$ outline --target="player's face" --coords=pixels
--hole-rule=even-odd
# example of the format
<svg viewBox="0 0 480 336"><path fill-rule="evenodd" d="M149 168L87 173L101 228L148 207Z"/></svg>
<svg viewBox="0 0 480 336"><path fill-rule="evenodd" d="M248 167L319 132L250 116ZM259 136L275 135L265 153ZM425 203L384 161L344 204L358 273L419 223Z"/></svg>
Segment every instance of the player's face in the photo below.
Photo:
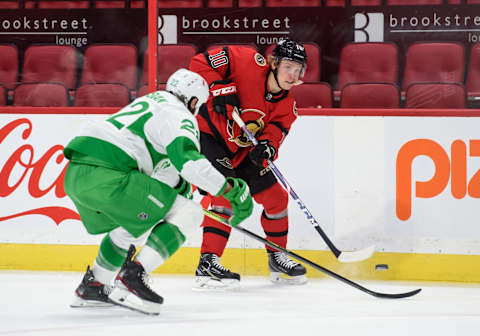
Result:
<svg viewBox="0 0 480 336"><path fill-rule="evenodd" d="M299 80L302 70L302 65L298 62L287 60L282 60L278 66L277 78L283 90L290 90L295 84Z"/></svg>

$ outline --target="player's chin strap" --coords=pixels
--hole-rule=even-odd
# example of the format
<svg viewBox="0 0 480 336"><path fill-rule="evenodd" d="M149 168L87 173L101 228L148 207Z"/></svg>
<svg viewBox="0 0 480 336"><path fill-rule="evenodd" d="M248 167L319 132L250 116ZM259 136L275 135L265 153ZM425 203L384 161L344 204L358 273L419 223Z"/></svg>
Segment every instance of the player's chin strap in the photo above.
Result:
<svg viewBox="0 0 480 336"><path fill-rule="evenodd" d="M286 180L272 161L268 159L268 165L283 186L304 213L308 220L314 227L323 239L329 248L340 262L356 262L370 258L375 250L375 246L373 245L363 249L355 251L340 251L332 242L322 229L317 221L297 195L293 189ZM247 128L240 116L238 109L236 107L232 114L234 120L243 131L255 147L259 143Z"/></svg>
<svg viewBox="0 0 480 336"><path fill-rule="evenodd" d="M233 227L233 229L237 230L254 239L276 250L284 253L290 257L295 259L308 265L336 279L372 296L380 298L388 298L393 299L410 297L419 293L422 289L417 289L409 292L393 294L376 292L362 286L344 277L297 254L270 241L261 237L258 235L240 226ZM217 214L208 210L203 209L205 215L217 221L226 225L229 225L228 220Z"/></svg>

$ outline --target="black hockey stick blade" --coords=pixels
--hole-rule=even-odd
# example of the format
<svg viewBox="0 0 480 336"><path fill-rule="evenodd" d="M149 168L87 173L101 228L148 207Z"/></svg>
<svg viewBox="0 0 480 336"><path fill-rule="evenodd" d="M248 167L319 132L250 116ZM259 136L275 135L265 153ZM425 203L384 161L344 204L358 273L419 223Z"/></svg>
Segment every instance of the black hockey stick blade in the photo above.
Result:
<svg viewBox="0 0 480 336"><path fill-rule="evenodd" d="M254 233L239 226L233 227L233 228L258 241L274 249L282 252L293 258L310 266L334 278L375 297L381 298L394 299L411 297L419 293L422 289L417 289L412 291L394 294L388 293L384 293L373 291L336 273L305 258L264 238ZM203 209L205 215L213 219L226 225L230 223L224 218L209 210Z"/></svg>

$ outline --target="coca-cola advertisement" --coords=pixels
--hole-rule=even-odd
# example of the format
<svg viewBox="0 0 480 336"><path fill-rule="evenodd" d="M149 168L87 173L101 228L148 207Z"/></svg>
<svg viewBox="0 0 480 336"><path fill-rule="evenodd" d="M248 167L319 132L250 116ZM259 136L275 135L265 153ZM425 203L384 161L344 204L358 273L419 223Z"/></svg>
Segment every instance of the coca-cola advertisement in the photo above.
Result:
<svg viewBox="0 0 480 336"><path fill-rule="evenodd" d="M0 242L17 243L88 243L93 241L84 230L74 206L64 192L63 179L68 161L63 155L64 147L82 125L82 120L102 118L98 115L60 115L0 114Z"/></svg>

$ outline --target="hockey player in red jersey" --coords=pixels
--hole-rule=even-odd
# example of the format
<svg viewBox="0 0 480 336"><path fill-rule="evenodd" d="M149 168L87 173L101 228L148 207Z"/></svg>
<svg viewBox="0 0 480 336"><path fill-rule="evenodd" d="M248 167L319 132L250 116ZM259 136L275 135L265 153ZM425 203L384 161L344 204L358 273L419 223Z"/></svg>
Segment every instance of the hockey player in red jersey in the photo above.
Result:
<svg viewBox="0 0 480 336"><path fill-rule="evenodd" d="M241 177L248 183L254 200L264 208L260 221L268 239L283 247L287 246L288 222L288 194L277 181L267 164L267 160L275 160L281 145L297 116L294 96L288 91L294 86L302 83L300 79L306 70L307 55L302 44L289 39L279 41L268 60L253 49L239 46L227 46L196 55L191 61L190 70L198 73L205 78L210 87L210 98L200 111L197 119L201 133L200 138L202 152L224 176ZM196 271L195 288L223 288L238 287L240 276L221 265L220 260L228 240L231 228L205 217L203 224L203 238L200 261ZM305 267L293 261L285 254L266 247L268 255L268 264L271 274L270 279L274 282L284 282L299 284L307 282ZM247 127L257 138L258 144L255 148L232 119L232 111L237 107ZM211 206L213 211L227 218L232 215L231 206L225 198L211 196Z"/></svg>

